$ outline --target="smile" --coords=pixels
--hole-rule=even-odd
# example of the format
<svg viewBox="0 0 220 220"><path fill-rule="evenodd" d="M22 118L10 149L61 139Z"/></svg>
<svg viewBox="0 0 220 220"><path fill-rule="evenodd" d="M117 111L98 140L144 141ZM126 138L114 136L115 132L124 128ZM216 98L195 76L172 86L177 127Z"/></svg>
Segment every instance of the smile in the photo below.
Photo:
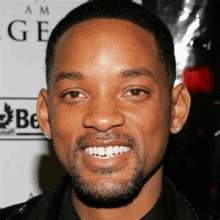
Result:
<svg viewBox="0 0 220 220"><path fill-rule="evenodd" d="M107 159L112 158L124 153L128 152L130 149L130 147L128 146L114 146L104 147L100 147L92 146L94 147L89 147L84 149L85 153L87 153L89 155L99 159Z"/></svg>

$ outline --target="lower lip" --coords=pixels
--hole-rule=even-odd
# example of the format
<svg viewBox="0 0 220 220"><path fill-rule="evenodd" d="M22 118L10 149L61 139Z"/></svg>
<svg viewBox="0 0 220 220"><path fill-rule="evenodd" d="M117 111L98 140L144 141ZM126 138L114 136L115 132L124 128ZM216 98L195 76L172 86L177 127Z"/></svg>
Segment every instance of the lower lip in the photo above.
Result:
<svg viewBox="0 0 220 220"><path fill-rule="evenodd" d="M128 152L120 154L114 157L107 159L99 159L92 156L88 154L83 151L82 152L82 158L84 163L91 169L101 169L114 168L118 168L122 166L127 162L129 158L130 150Z"/></svg>

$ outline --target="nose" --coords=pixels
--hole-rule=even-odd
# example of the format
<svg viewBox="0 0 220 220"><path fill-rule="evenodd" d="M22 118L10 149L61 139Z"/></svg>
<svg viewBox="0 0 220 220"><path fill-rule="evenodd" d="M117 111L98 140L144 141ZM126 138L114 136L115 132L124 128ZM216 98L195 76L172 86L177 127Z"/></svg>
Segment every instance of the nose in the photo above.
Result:
<svg viewBox="0 0 220 220"><path fill-rule="evenodd" d="M124 113L119 112L119 111L114 105L114 104L110 106L109 104L107 105L103 103L98 103L91 109L89 111L84 117L83 119L83 123L84 127L89 128L93 128L100 132L105 132L111 129L111 128L123 126L125 123L125 118L123 114Z"/></svg>

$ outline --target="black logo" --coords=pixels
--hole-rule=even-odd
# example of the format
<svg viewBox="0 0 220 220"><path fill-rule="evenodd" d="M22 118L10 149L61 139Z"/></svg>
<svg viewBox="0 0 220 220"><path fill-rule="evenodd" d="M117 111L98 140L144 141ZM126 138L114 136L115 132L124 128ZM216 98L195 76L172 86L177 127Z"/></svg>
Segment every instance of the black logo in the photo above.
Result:
<svg viewBox="0 0 220 220"><path fill-rule="evenodd" d="M10 121L11 123L14 116L13 115L13 110L11 110L11 107L6 103L5 102L4 112L5 110L6 114L0 114L0 128L6 128L6 126L10 124Z"/></svg>
<svg viewBox="0 0 220 220"><path fill-rule="evenodd" d="M38 139L43 140L45 139L39 127L39 126L36 113L36 103L37 99L35 98L2 98L0 97L0 133L0 141L3 140L36 140L34 139L40 140Z"/></svg>

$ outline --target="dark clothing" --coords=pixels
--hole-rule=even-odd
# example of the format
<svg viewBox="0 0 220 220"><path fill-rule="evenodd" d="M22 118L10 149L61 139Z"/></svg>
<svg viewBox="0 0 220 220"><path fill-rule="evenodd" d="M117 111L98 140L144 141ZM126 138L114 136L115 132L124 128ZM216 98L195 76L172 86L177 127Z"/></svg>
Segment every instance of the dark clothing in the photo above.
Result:
<svg viewBox="0 0 220 220"><path fill-rule="evenodd" d="M24 203L8 207L0 210L0 220L65 220L78 220L80 219L72 205L70 197L70 180L69 176L65 176L61 182L56 184L49 190L43 194L33 198L28 201ZM191 205L186 200L183 196L178 193L175 187L170 180L165 177L163 179L163 186L161 195L158 201L151 211L147 215L142 218L142 220L198 220L197 215Z"/></svg>
<svg viewBox="0 0 220 220"><path fill-rule="evenodd" d="M168 203L167 198L164 194L164 192L163 191L157 203L154 207L146 216L141 219L144 220L162 220L166 219L167 213L167 205ZM70 191L70 187L68 187L68 188L63 199L61 206L59 218L58 220L80 220L71 202Z"/></svg>
<svg viewBox="0 0 220 220"><path fill-rule="evenodd" d="M168 207L167 206L168 203L167 198L165 195L164 191L162 191L161 195L158 201L154 207L146 216L141 219L144 220L162 220L166 219ZM59 218L58 220L80 220L71 202L70 189L69 185L67 189L61 205L60 213Z"/></svg>

